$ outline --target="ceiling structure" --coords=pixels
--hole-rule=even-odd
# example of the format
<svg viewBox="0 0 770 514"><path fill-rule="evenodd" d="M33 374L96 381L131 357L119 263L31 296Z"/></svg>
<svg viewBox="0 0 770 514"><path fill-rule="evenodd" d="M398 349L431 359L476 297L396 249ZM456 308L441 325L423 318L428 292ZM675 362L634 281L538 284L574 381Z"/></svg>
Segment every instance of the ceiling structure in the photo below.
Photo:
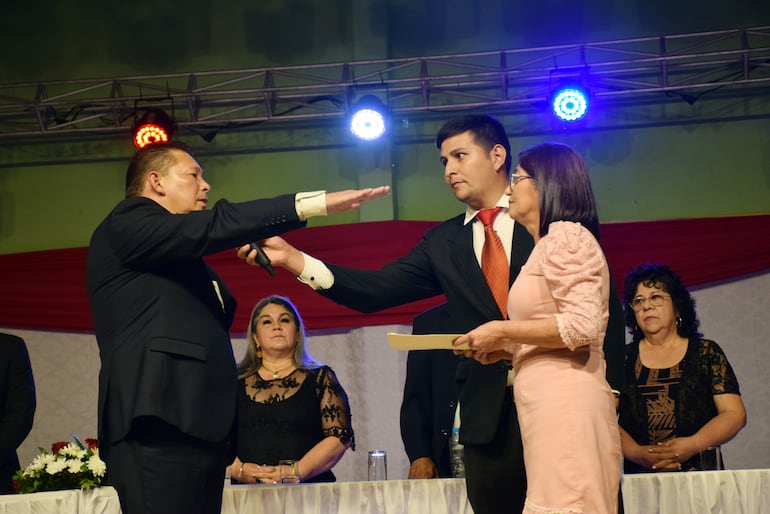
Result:
<svg viewBox="0 0 770 514"><path fill-rule="evenodd" d="M16 141L51 143L65 135L67 140L85 141L109 135L129 135L135 119L147 108L162 108L172 115L180 133L195 133L208 140L221 132L322 126L343 121L348 108L360 94L375 94L387 102L394 118L409 121L447 118L451 112L481 110L508 116L529 116L547 113L547 101L552 89L565 80L582 80L591 90L595 107L604 114L604 125L660 124L685 123L693 114L692 106L709 99L741 101L740 118L770 117L770 26L762 27L581 44L432 56L223 71L210 71L100 79L0 85L0 144ZM701 118L735 117L735 110L697 111ZM641 119L617 114L628 107L643 111L646 105L655 107ZM662 104L680 107L661 109Z"/></svg>

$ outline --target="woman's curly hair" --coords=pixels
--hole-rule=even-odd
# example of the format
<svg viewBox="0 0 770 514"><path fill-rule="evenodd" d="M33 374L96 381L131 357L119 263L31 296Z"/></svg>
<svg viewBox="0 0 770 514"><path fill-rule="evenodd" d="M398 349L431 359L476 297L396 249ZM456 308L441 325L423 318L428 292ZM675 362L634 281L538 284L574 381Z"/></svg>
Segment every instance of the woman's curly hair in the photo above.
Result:
<svg viewBox="0 0 770 514"><path fill-rule="evenodd" d="M671 296L674 309L677 319L677 333L683 338L699 337L703 335L697 330L700 324L695 311L695 301L683 283L679 275L666 265L653 263L643 263L628 273L625 279L623 304L625 312L625 325L629 328L629 332L633 337L634 343L639 341L645 337L636 321L636 314L630 306L631 302L636 295L637 288L640 284L661 289Z"/></svg>

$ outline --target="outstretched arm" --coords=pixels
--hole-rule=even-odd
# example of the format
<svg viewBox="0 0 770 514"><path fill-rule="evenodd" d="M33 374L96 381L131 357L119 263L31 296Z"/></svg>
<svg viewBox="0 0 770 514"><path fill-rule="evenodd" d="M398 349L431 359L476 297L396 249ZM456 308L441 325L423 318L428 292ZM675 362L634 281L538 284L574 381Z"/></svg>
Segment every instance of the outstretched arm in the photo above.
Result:
<svg viewBox="0 0 770 514"><path fill-rule="evenodd" d="M326 193L326 205L327 213L329 214L358 209L363 202L377 198L386 195L390 192L390 186L381 186L374 188L369 188L357 190L348 190L330 193Z"/></svg>
<svg viewBox="0 0 770 514"><path fill-rule="evenodd" d="M363 202L383 196L390 192L390 186L380 186L380 187L355 190L350 190L328 193L319 192L318 195L323 195L323 199L314 194L301 198L298 209L301 217L305 218L319 213L328 214L358 209ZM260 242L261 246L273 265L283 267L295 275L299 275L304 267L304 257L301 252L277 236ZM251 265L258 265L255 261L257 252L244 245L237 250L238 257L244 259ZM319 205L320 201L325 201L325 208ZM311 214L303 212L307 208Z"/></svg>

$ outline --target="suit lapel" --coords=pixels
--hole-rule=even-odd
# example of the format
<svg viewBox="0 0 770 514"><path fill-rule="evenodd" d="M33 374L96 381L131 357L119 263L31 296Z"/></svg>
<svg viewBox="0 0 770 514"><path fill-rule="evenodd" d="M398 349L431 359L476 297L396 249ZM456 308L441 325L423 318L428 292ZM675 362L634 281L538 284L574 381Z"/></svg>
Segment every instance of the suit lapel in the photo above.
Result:
<svg viewBox="0 0 770 514"><path fill-rule="evenodd" d="M458 228L448 240L449 250L449 255L458 274L463 277L468 284L469 296L473 297L480 308L489 313L497 313L493 317L501 318L501 314L476 258L473 247L472 223L462 224L463 219L461 216L458 220ZM526 263L534 246L534 240L524 226L515 221L512 238L509 280L509 287L517 278L521 268Z"/></svg>
<svg viewBox="0 0 770 514"><path fill-rule="evenodd" d="M472 223L463 224L464 215L457 218L458 227L449 241L449 255L457 274L465 280L467 284L466 292L472 299L473 303L490 318L502 318L502 315L483 274L474 252L473 243Z"/></svg>
<svg viewBox="0 0 770 514"><path fill-rule="evenodd" d="M212 309L228 331L231 326L236 308L236 301L232 294L226 285L212 268L204 260L203 262L208 275L211 280L211 297L210 302Z"/></svg>

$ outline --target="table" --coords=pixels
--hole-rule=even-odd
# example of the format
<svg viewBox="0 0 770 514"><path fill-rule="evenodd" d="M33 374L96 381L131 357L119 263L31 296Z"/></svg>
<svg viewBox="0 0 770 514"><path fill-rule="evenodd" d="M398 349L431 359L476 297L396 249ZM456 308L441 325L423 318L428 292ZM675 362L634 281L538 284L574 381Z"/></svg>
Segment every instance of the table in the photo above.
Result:
<svg viewBox="0 0 770 514"><path fill-rule="evenodd" d="M437 480L397 480L324 484L278 485L254 485L224 486L222 514L295 514L302 513L327 514L474 514L466 498L464 479L441 479ZM770 514L770 469L627 475L623 479L623 493L626 514ZM121 514L116 493L110 486L88 491L76 490L0 496L0 514Z"/></svg>
<svg viewBox="0 0 770 514"><path fill-rule="evenodd" d="M625 510L626 514L770 514L770 469L757 469L755 470L741 470L638 474L624 476L622 486Z"/></svg>
<svg viewBox="0 0 770 514"><path fill-rule="evenodd" d="M439 480L398 480L289 485L226 485L223 494L222 514L276 514L280 513L293 514L309 513L318 514L474 514L467 500L464 479L443 479ZM102 487L89 491L74 490L0 496L0 514L121 514L115 490L111 487Z"/></svg>

